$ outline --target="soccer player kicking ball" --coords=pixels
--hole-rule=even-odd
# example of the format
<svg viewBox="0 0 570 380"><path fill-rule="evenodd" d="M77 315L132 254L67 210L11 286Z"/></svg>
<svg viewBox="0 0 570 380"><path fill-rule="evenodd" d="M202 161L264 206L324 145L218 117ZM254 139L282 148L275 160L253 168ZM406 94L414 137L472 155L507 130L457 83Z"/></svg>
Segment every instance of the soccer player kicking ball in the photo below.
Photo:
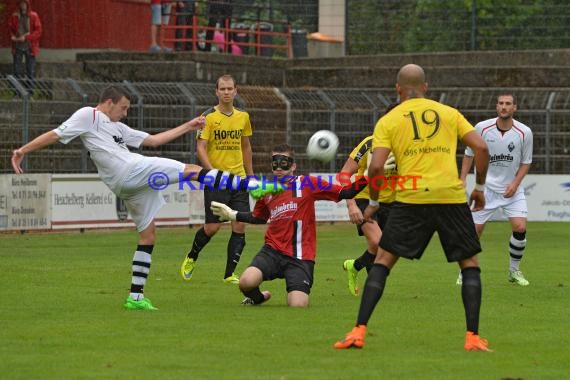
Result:
<svg viewBox="0 0 570 380"><path fill-rule="evenodd" d="M154 220L156 214L165 203L161 193L152 187L152 177L157 174L167 177L169 183L178 183L181 178L207 184L216 188L226 188L243 189L248 188L250 178L242 179L232 174L214 169L206 170L199 166L159 157L148 157L129 151L128 146L136 148L142 146L157 147L167 143L190 131L198 130L204 126L204 117L197 117L175 128L153 135L133 129L118 121L127 116L130 100L128 93L120 86L109 86L102 91L97 107L83 107L77 111L57 128L41 135L13 152L11 161L14 171L18 174L23 173L21 165L25 155L53 144L58 141L67 144L76 137L80 137L96 167L100 178L116 195L124 201L139 233L139 240L132 259L132 272L130 293L124 305L129 310L156 310L150 300L144 296L144 288L151 268L151 255L154 247L156 231ZM250 186L253 197L261 197L273 191L272 187ZM222 178L226 180L223 186L220 185Z"/></svg>
<svg viewBox="0 0 570 380"><path fill-rule="evenodd" d="M533 137L531 129L512 117L517 109L516 97L510 93L498 95L496 107L498 117L480 122L475 127L476 131L485 141L489 147L490 161L486 179L485 198L486 202L483 210L473 212L473 217L477 234L481 237L486 223L497 209L503 209L510 221L512 232L509 243L509 251L510 259L508 281L523 286L529 285L529 281L525 278L519 267L526 247L526 229L528 209L523 188L521 184L530 167L532 161ZM461 178L464 184L473 162L473 151L467 146L462 163ZM462 278L460 273L456 284L461 284Z"/></svg>
<svg viewBox="0 0 570 380"><path fill-rule="evenodd" d="M465 350L490 351L486 340L479 336L479 318L482 290L479 265L477 255L481 249L456 165L456 151L458 138L475 151L475 163L477 170L476 182L480 187L484 186L489 157L486 144L460 112L453 108L425 98L427 86L423 69L419 66L411 64L402 67L398 73L396 87L401 103L377 122L373 136L373 156L369 168L369 178L383 175L385 163L391 151L395 154L399 176L418 178L414 187L409 179L396 194L396 199L390 210L390 215L380 241L375 261L365 283L355 327L341 340L333 344L336 349L363 348L368 322L383 293L388 276L400 257L411 259L420 259L435 232L437 232L448 262L458 262L463 274L461 293L465 312L466 330ZM364 218L369 221L378 208L378 187L369 183L370 203L364 213ZM484 208L485 199L482 191L476 190L471 194L470 203L475 211Z"/></svg>
<svg viewBox="0 0 570 380"><path fill-rule="evenodd" d="M271 219L265 234L265 243L241 276L239 282L240 289L245 296L242 304L251 305L259 305L270 299L271 293L267 291L261 291L259 287L264 280L285 279L288 305L292 307L307 307L309 303L309 295L312 286L316 252L316 226L314 201L321 200L337 201L353 197L366 186L367 182L363 179L345 186L330 184L321 178L313 176L293 176L296 167L293 150L288 144L276 145L272 150L272 169L274 177L287 189L278 195L268 195L258 200L252 212L238 212L221 203L211 202L211 208L214 214L225 220L235 220L255 224L264 224Z"/></svg>

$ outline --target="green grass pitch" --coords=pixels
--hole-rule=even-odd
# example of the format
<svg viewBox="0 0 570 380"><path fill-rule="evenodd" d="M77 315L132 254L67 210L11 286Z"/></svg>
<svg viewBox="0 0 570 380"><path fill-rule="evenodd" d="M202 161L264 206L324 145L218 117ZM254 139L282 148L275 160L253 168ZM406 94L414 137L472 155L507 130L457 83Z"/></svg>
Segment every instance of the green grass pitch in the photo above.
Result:
<svg viewBox="0 0 570 380"><path fill-rule="evenodd" d="M459 286L455 285L457 265L446 263L436 236L419 262L401 260L390 275L385 292L369 324L366 346L361 350L334 350L331 345L345 334L355 322L360 299L348 294L342 261L359 255L365 248L365 239L357 237L354 226L347 224L319 224L318 255L310 308L302 309L287 308L283 280L272 281L262 287L273 292L273 298L261 307L241 307L242 296L236 287L222 283L228 228L224 228L201 254L193 280L187 284L179 277L179 267L196 229L159 228L146 294L160 310L156 312L127 311L122 308L130 283L130 263L138 235L132 230L74 233L0 235L0 378L7 379L420 379L561 379L570 377L570 293L568 223L529 223L528 244L522 268L531 283L526 289L507 282L509 224L497 222L488 224L482 242L484 251L481 255L483 294L480 334L489 340L493 353L463 352L465 324ZM239 272L244 269L262 244L264 227L250 226ZM366 275L362 273L359 278L361 285Z"/></svg>

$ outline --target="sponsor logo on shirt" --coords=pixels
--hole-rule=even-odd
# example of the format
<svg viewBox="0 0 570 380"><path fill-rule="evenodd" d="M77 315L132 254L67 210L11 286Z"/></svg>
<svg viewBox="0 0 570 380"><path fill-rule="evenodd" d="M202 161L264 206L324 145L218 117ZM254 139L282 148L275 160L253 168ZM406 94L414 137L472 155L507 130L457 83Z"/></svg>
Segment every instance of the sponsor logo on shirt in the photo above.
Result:
<svg viewBox="0 0 570 380"><path fill-rule="evenodd" d="M508 154L495 154L491 156L490 157L490 163L500 162L502 161L507 162L511 162L515 159L514 158L512 155Z"/></svg>
<svg viewBox="0 0 570 380"><path fill-rule="evenodd" d="M114 141L119 145L124 145L124 141L122 137L120 136L113 136Z"/></svg>
<svg viewBox="0 0 570 380"><path fill-rule="evenodd" d="M291 211L296 211L298 206L296 202L290 201L291 202L281 204L271 210L271 217L272 219L284 213Z"/></svg>
<svg viewBox="0 0 570 380"><path fill-rule="evenodd" d="M240 139L242 135L243 130L236 130L224 131L217 130L213 132L213 136L215 140L224 140L228 138L233 139Z"/></svg>

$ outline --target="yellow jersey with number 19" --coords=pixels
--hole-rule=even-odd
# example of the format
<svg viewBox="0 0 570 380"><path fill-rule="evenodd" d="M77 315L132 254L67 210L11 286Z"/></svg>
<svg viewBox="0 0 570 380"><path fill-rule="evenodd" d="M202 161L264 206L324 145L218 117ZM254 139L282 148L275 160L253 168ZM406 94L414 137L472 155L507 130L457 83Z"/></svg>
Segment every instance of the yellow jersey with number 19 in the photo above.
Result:
<svg viewBox="0 0 570 380"><path fill-rule="evenodd" d="M252 127L250 121L249 114L246 112L234 107L231 115L227 115L220 112L216 106L204 112L205 119L205 127L197 132L197 138L207 140L207 154L211 165L215 168L227 171L235 175L246 176L243 159L242 146L241 140L242 136L252 136Z"/></svg>
<svg viewBox="0 0 570 380"><path fill-rule="evenodd" d="M403 177L399 183L392 182L396 192L396 201L413 204L455 204L466 203L466 193L458 174L456 158L457 140L475 129L458 110L427 98L412 98L401 103L378 121L374 129L373 148L381 147L388 148L394 153L398 167L398 174Z"/></svg>

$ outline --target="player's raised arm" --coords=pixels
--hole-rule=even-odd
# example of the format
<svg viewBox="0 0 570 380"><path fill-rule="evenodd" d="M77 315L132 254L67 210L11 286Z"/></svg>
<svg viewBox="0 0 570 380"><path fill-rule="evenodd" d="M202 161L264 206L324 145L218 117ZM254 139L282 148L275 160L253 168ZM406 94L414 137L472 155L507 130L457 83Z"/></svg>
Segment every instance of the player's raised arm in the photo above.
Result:
<svg viewBox="0 0 570 380"><path fill-rule="evenodd" d="M39 150L56 142L59 141L59 136L53 131L49 131L45 133L35 138L35 139L21 147L13 151L13 154L11 160L12 166L16 174L22 174L23 170L21 167L21 163L23 160L25 154L38 150Z"/></svg>
<svg viewBox="0 0 570 380"><path fill-rule="evenodd" d="M142 143L143 146L153 147L157 147L165 144L183 135L188 132L197 130L203 128L205 124L205 119L203 116L199 116L175 128L153 135L149 135Z"/></svg>

